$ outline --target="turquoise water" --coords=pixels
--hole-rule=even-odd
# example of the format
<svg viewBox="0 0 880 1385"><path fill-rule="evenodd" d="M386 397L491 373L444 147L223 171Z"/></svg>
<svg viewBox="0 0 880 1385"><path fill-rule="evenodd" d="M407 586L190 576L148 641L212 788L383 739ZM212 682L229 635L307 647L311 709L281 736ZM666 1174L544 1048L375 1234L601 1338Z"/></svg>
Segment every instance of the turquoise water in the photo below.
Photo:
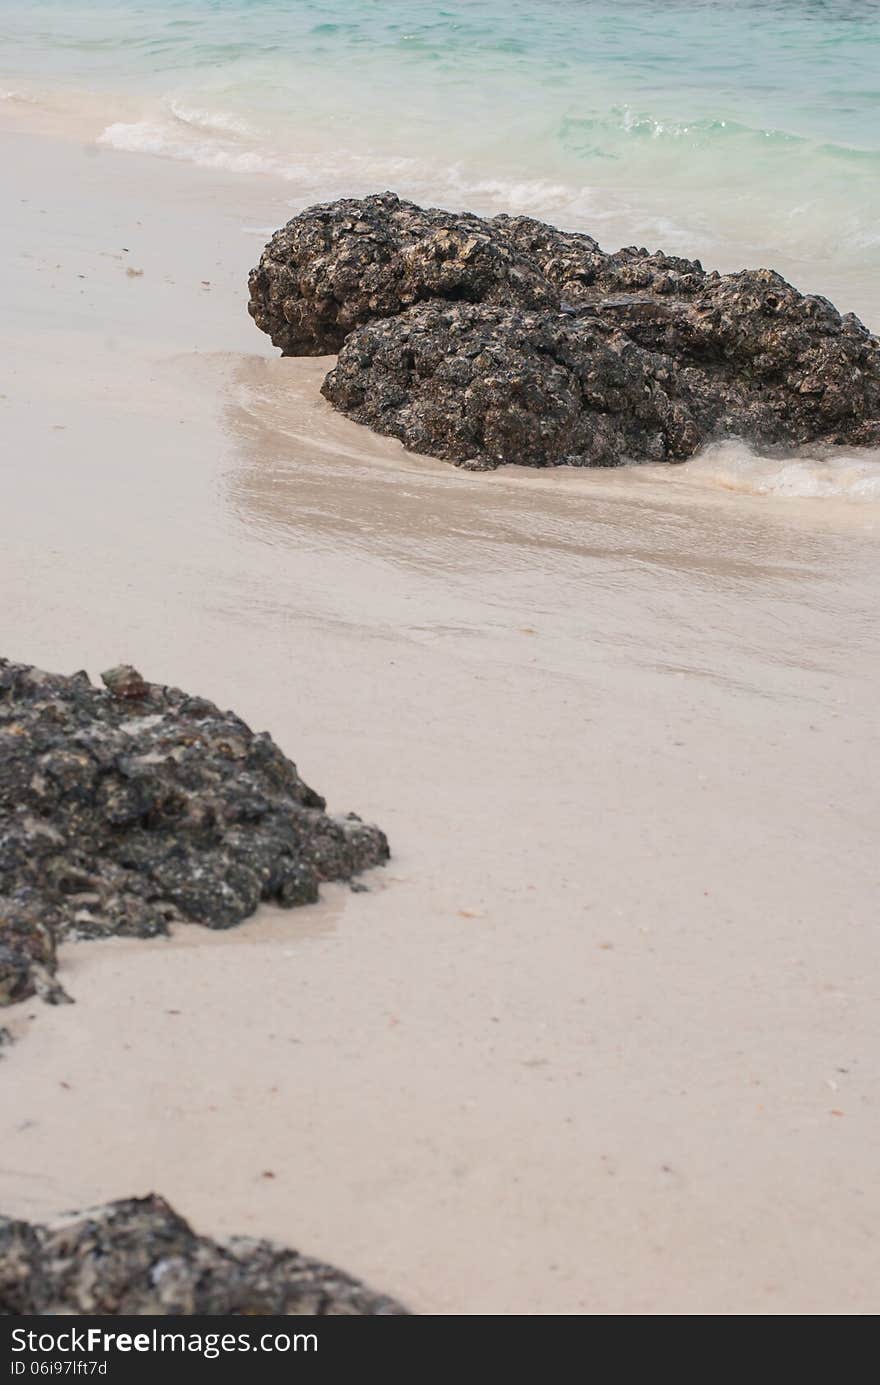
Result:
<svg viewBox="0 0 880 1385"><path fill-rule="evenodd" d="M772 263L812 287L842 286L856 298L880 270L880 0L726 0L620 0L497 0L436 4L406 0L205 0L173 5L94 0L88 5L39 0L23 4L0 0L0 88L8 101L79 101L104 144L235 170L265 170L288 180L292 204L388 186L421 199L480 210L524 210L591 231L605 244L644 243L696 254L725 268L738 261Z"/></svg>

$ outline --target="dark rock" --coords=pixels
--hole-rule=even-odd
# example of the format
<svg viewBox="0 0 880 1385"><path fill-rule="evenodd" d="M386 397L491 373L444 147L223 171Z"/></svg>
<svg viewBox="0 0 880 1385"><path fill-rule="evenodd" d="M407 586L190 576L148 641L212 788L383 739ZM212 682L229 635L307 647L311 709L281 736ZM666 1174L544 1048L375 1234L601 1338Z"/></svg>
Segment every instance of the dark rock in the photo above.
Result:
<svg viewBox="0 0 880 1385"><path fill-rule="evenodd" d="M142 699L148 695L149 686L143 679L139 672L130 665L119 665L101 674L102 681L114 696L123 699Z"/></svg>
<svg viewBox="0 0 880 1385"><path fill-rule="evenodd" d="M628 460L681 462L707 441L737 435L761 446L790 447L814 443L880 444L880 343L853 315L841 316L825 298L800 294L778 274L763 269L722 276L693 261L633 246L608 255L587 235L560 231L530 218L482 218L420 208L388 194L312 207L275 234L251 276L251 314L285 354L339 353L339 362L325 382L324 395L340 410L416 450L481 468L513 461L535 465L616 465Z"/></svg>
<svg viewBox="0 0 880 1385"><path fill-rule="evenodd" d="M659 461L687 458L700 437L689 396L666 364L598 317L573 319L559 313L530 313L485 306L428 305L361 327L349 336L321 390L339 410L379 431L399 438L408 448L483 470L514 458L524 464L617 465L628 455Z"/></svg>
<svg viewBox="0 0 880 1385"><path fill-rule="evenodd" d="M53 1003L67 998L54 979L56 942L65 937L90 938L115 934L148 937L166 933L172 920L191 920L219 929L236 925L266 899L288 906L315 901L321 880L345 880L389 857L385 834L352 815L334 818L267 734L255 734L237 716L175 689L148 684L128 666L104 675L108 690L93 688L85 672L63 677L0 659L0 1005L37 993Z"/></svg>
<svg viewBox="0 0 880 1385"><path fill-rule="evenodd" d="M257 324L287 356L336 354L353 326L391 316L430 298L450 301L516 303L527 307L558 304L558 295L538 265L518 252L505 228L473 215L423 209L388 193L361 199L346 199L313 207L296 217L272 237L250 279L250 312Z"/></svg>
<svg viewBox="0 0 880 1385"><path fill-rule="evenodd" d="M63 1003L69 999L55 979L56 953L55 942L56 930L61 931L61 919L58 911L48 904L40 891L24 886L18 889L14 897L0 893L0 1006L12 1004L36 994L51 1004ZM5 843L0 834L0 852Z"/></svg>
<svg viewBox="0 0 880 1385"><path fill-rule="evenodd" d="M0 1217L0 1315L405 1315L408 1310L336 1269L263 1240L239 1237L220 1242L196 1235L162 1198L153 1196L115 1201L48 1227Z"/></svg>
<svg viewBox="0 0 880 1385"><path fill-rule="evenodd" d="M706 277L701 263L632 246L612 253L602 251L596 241L586 233L566 232L532 218L499 215L490 222L506 240L512 252L534 264L567 306L593 301L601 296L642 291L663 295L673 293L687 298L701 286Z"/></svg>

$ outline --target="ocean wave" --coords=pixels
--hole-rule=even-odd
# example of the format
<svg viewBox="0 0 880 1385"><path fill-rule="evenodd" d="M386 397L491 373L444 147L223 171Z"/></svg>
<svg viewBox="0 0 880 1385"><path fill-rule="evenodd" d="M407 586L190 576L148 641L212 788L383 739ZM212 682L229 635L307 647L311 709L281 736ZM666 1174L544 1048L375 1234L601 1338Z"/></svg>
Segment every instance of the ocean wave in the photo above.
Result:
<svg viewBox="0 0 880 1385"><path fill-rule="evenodd" d="M500 212L533 215L569 229L589 230L608 248L635 242L701 258L705 263L728 270L772 256L772 263L801 287L810 280L832 298L837 283L827 274L817 280L814 266L849 257L852 267L863 261L866 275L877 252L877 229L871 206L830 207L798 200L794 207L768 207L763 221L755 198L718 209L703 184L696 194L671 196L665 180L627 179L619 186L592 180L555 178L504 168L490 174L464 157L444 162L432 152L419 157L390 150L356 150L318 138L318 147L310 147L294 134L276 131L275 137L257 136L247 122L211 107L198 107L185 101L149 119L117 121L104 127L98 143L125 152L156 155L219 171L270 176L290 185L292 209L344 195L364 195L387 187L418 202L472 210L489 216ZM864 298L844 301L865 317L871 306Z"/></svg>
<svg viewBox="0 0 880 1385"><path fill-rule="evenodd" d="M483 177L466 173L460 164L454 164L433 175L456 195L514 206L522 213L537 212L548 207L570 203L579 193L563 183L552 183L544 179Z"/></svg>
<svg viewBox="0 0 880 1385"><path fill-rule="evenodd" d="M374 191L376 186L401 185L426 193L430 187L453 201L467 199L522 211L539 211L549 206L570 204L585 192L541 179L486 178L467 173L460 163L435 167L414 156L338 149L332 152L316 149L293 162L268 142L256 142L259 132L238 117L227 113L190 108L175 101L168 106L170 116L136 121L117 121L103 128L97 143L123 152L151 154L188 162L210 169L271 174L324 197L359 188Z"/></svg>
<svg viewBox="0 0 880 1385"><path fill-rule="evenodd" d="M581 116L564 115L556 129L561 147L580 157L619 157L622 151L633 146L667 144L679 154L682 144L696 150L717 151L719 146L742 146L763 151L765 155L778 153L784 157L801 154L811 159L824 158L872 167L880 162L880 150L870 147L812 138L808 135L777 127L754 125L723 116L684 118L660 116L624 105L597 114Z"/></svg>
<svg viewBox="0 0 880 1385"><path fill-rule="evenodd" d="M590 117L565 117L561 124L561 134L598 131L620 133L637 138L684 140L703 142L713 139L728 139L746 136L787 144L803 142L802 137L777 129L750 126L725 117L709 117L686 119L662 118L625 106L614 106L607 114Z"/></svg>
<svg viewBox="0 0 880 1385"><path fill-rule="evenodd" d="M810 457L771 457L755 452L742 443L730 442L712 446L693 459L677 473L687 481L750 495L810 500L835 499L852 503L880 503L880 451L873 449Z"/></svg>
<svg viewBox="0 0 880 1385"><path fill-rule="evenodd" d="M229 136L256 138L260 136L262 132L239 116L223 111L209 111L187 106L175 99L168 101L168 107L175 120L192 129Z"/></svg>
<svg viewBox="0 0 880 1385"><path fill-rule="evenodd" d="M115 122L105 127L97 139L99 144L122 152L151 154L195 164L204 168L243 173L265 173L290 181L307 172L301 165L287 164L275 155L209 138L199 139L178 132L165 120L144 120L133 122ZM181 122L193 128L192 122Z"/></svg>

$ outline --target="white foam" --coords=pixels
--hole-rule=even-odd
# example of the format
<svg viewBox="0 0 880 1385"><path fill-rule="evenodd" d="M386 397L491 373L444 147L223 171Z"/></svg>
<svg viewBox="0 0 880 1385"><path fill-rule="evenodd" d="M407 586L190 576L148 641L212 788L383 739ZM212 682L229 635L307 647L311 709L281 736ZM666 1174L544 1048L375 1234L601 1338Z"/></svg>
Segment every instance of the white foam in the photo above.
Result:
<svg viewBox="0 0 880 1385"><path fill-rule="evenodd" d="M202 167L244 173L266 173L290 180L307 173L301 165L289 165L274 155L208 138L200 140L178 134L168 123L161 121L139 121L135 122L116 122L106 127L98 138L98 143L123 152L146 153L193 163Z"/></svg>
<svg viewBox="0 0 880 1385"><path fill-rule="evenodd" d="M446 180L449 185L464 193L481 197L506 206L515 207L521 212L533 211L571 201L572 189L557 183L551 183L538 179L507 180L496 178L465 178L457 166L448 170Z"/></svg>
<svg viewBox="0 0 880 1385"><path fill-rule="evenodd" d="M825 456L773 458L751 451L743 443L730 442L709 448L682 468L680 473L686 481L709 485L756 496L775 496L796 499L835 499L858 503L880 503L880 450L853 451Z"/></svg>
<svg viewBox="0 0 880 1385"><path fill-rule="evenodd" d="M184 105L173 98L169 103L169 109L176 120L188 127L213 133L246 137L255 137L261 133L241 118L228 112L220 111L209 111Z"/></svg>
<svg viewBox="0 0 880 1385"><path fill-rule="evenodd" d="M299 185L301 193L296 202L335 195L334 187L339 193L393 186L405 194L429 201L472 206L483 210L541 214L555 207L570 223L591 216L603 220L603 211L595 209L596 197L589 187L574 188L540 179L506 179L468 175L459 163L436 166L411 156L389 153L338 150L329 156L326 150L306 151L294 162L261 140L259 132L235 116L183 106L176 101L169 104L169 117L115 122L105 127L97 142L122 152L145 153L193 163L204 168L246 173L265 173Z"/></svg>

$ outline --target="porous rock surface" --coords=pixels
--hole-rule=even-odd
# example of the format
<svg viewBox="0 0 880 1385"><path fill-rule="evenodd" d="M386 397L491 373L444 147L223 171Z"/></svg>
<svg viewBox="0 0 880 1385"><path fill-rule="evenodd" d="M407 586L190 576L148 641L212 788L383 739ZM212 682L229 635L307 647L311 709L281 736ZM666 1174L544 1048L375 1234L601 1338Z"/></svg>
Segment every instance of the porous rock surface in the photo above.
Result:
<svg viewBox="0 0 880 1385"><path fill-rule="evenodd" d="M93 938L116 934L145 937L166 933L172 921L195 921L218 929L238 924L265 899L288 907L315 901L321 880L346 880L389 857L385 834L354 816L329 817L324 799L308 786L267 733L256 734L236 715L174 688L147 683L126 665L103 674L105 688L93 687L86 673L56 675L0 659L0 1005L38 993L51 1002L68 999L55 979L56 943L65 938Z"/></svg>
<svg viewBox="0 0 880 1385"><path fill-rule="evenodd" d="M47 1227L0 1216L0 1315L405 1315L407 1309L334 1268L263 1240L238 1237L219 1243L197 1234L162 1198L154 1195L115 1201Z"/></svg>
<svg viewBox="0 0 880 1385"><path fill-rule="evenodd" d="M563 232L528 217L481 217L418 207L387 193L319 205L298 215L272 237L250 279L250 313L285 355L340 354L322 389L334 407L411 448L480 469L514 461L536 465L613 465L628 461L683 461L706 441L737 435L761 446L786 448L813 443L880 444L880 343L853 314L842 315L823 297L801 294L771 269L721 275L694 261L634 247L606 254L589 235Z"/></svg>

